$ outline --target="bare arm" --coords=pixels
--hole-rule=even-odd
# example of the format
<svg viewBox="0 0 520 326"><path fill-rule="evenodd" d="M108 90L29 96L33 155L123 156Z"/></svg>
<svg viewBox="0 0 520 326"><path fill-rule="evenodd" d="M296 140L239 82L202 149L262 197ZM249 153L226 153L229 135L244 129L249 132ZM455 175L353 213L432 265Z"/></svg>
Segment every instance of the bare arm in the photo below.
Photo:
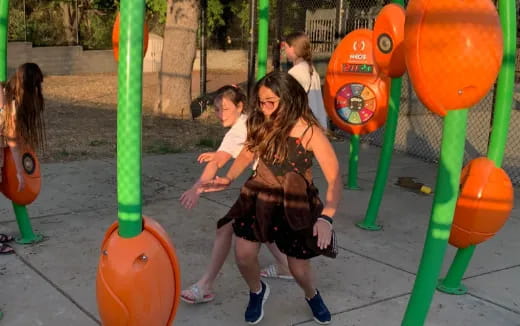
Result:
<svg viewBox="0 0 520 326"><path fill-rule="evenodd" d="M218 170L224 166L232 157L229 153L221 151L217 151L213 157L207 164L198 180L194 185L194 187L199 185L204 182L208 181L212 179L216 176Z"/></svg>
<svg viewBox="0 0 520 326"><path fill-rule="evenodd" d="M201 175L195 184L189 189L182 194L180 200L182 205L186 208L192 209L197 203L200 195L203 191L201 184L208 181L213 179L216 175L217 171L228 162L231 157L229 153L223 151L219 151L213 154L210 160L205 167Z"/></svg>
<svg viewBox="0 0 520 326"><path fill-rule="evenodd" d="M309 149L313 150L315 156L323 172L328 184L326 195L326 200L322 214L332 217L335 215L338 206L342 191L341 178L338 161L334 150L331 144L323 133L321 129L317 127L313 127L312 132L308 132L306 136L311 137L309 144Z"/></svg>
<svg viewBox="0 0 520 326"><path fill-rule="evenodd" d="M229 179L230 183L240 176L247 167L253 162L254 158L254 154L244 147L228 171L225 178Z"/></svg>

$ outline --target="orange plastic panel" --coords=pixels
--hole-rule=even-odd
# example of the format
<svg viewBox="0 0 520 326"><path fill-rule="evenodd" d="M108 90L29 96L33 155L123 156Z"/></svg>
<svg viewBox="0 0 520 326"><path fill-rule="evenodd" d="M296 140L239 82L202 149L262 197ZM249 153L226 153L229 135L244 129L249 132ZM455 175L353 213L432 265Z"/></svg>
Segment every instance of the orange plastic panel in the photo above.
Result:
<svg viewBox="0 0 520 326"><path fill-rule="evenodd" d="M119 40L120 18L120 14L118 13L115 20L112 33L112 40L114 57L116 61L118 61L119 51ZM143 57L145 56L147 51L149 38L149 31L146 22L144 23L143 46Z"/></svg>
<svg viewBox="0 0 520 326"><path fill-rule="evenodd" d="M402 76L406 70L404 47L404 34L405 12L404 8L397 4L389 4L384 6L375 20L373 36L374 50L374 58L376 63L380 69L382 74L393 78Z"/></svg>
<svg viewBox="0 0 520 326"><path fill-rule="evenodd" d="M172 325L179 303L181 287L180 270L174 248L166 232L157 222L150 218L144 217L144 228L141 234L133 238L121 238L117 233L118 222L112 224L108 230L102 244L102 251L98 267L96 283L96 292L99 311L103 326L161 326Z"/></svg>
<svg viewBox="0 0 520 326"><path fill-rule="evenodd" d="M405 48L407 69L416 93L425 106L436 114L445 116L448 110L470 108L479 102L489 91L496 79L502 62L503 48L502 32L497 11L491 0L471 0L463 1L441 0L412 0L407 7L405 27Z"/></svg>
<svg viewBox="0 0 520 326"><path fill-rule="evenodd" d="M372 31L367 29L360 29L349 33L339 44L333 54L329 63L324 86L324 99L326 110L333 123L342 129L352 134L365 134L376 130L385 124L387 115L388 89L389 78L381 76L377 67L374 62L372 44L373 38Z"/></svg>
<svg viewBox="0 0 520 326"><path fill-rule="evenodd" d="M449 241L451 244L459 248L465 248L469 246L478 244L490 238L500 230L505 223L511 212L513 205L513 186L506 172L502 169L495 166L494 162L486 158L478 158L470 162L463 170L461 176L461 191L458 199L453 223Z"/></svg>
<svg viewBox="0 0 520 326"><path fill-rule="evenodd" d="M31 149L23 150L21 154L23 169L23 174L25 185L24 189L20 192L18 192L18 186L17 171L11 150L7 147L3 149L4 151L4 165L2 171L2 177L1 190L7 198L20 205L27 205L33 202L37 197L40 192L41 186L41 181L40 164L35 154Z"/></svg>

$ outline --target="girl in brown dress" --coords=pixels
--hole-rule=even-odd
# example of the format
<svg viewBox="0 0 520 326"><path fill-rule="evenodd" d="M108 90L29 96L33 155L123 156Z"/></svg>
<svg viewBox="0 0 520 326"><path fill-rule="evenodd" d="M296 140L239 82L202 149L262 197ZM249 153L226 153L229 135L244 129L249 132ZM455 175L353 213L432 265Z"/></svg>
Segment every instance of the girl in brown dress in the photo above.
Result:
<svg viewBox="0 0 520 326"><path fill-rule="evenodd" d="M330 323L331 316L314 284L310 262L310 258L323 254L334 257L332 223L341 194L341 181L338 162L334 150L309 108L306 92L291 75L281 72L272 72L260 80L255 87L250 105L251 113L247 122L247 139L244 147L225 177L217 177L207 185L206 191L222 190L231 184L255 158L259 159L256 172L243 186L239 197L226 216L232 220L236 238L235 249L237 265L250 289L250 299L245 314L246 323L256 324L264 317L263 305L269 294L269 286L260 279L260 269L258 261L258 251L262 242L275 242L281 251L287 255L290 271L302 289L316 321L321 324ZM313 183L311 170L313 158L317 160L328 183L325 204L320 201L317 190Z"/></svg>

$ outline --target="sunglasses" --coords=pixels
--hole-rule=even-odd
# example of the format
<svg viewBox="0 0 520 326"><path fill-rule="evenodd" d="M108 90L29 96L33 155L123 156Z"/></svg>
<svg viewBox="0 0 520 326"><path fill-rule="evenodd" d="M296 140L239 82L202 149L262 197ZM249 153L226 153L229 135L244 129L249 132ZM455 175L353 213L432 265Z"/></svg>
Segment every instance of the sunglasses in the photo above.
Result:
<svg viewBox="0 0 520 326"><path fill-rule="evenodd" d="M266 108L270 109L274 108L275 104L279 102L281 100L279 99L275 99L277 100L260 101L259 102L261 108Z"/></svg>

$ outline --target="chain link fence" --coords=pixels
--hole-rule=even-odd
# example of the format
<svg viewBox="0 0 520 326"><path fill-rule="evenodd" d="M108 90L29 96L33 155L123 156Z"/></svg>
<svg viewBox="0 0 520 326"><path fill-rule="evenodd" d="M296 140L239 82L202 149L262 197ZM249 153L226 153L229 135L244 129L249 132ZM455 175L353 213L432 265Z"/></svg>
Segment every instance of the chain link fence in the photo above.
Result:
<svg viewBox="0 0 520 326"><path fill-rule="evenodd" d="M335 45L348 33L359 28L373 28L374 20L382 7L391 1L385 0L361 0L315 1L277 0L278 4L282 4L282 8L276 20L282 35L294 31L305 31L311 39L315 66L323 77L325 73L327 64ZM429 162L438 162L442 136L443 120L425 108L415 95L411 84L405 74L403 81L400 110L395 145L396 150ZM486 155L491 130L494 100L494 88L487 96L469 111L464 161L466 163L472 159ZM517 72L515 96L503 166L516 186L520 185L520 118L520 74ZM378 146L382 146L384 138L384 127L377 131L362 137L362 141ZM273 37L272 45L274 49L281 36ZM519 58L517 53L517 70L519 69ZM282 61L281 68L287 69Z"/></svg>

